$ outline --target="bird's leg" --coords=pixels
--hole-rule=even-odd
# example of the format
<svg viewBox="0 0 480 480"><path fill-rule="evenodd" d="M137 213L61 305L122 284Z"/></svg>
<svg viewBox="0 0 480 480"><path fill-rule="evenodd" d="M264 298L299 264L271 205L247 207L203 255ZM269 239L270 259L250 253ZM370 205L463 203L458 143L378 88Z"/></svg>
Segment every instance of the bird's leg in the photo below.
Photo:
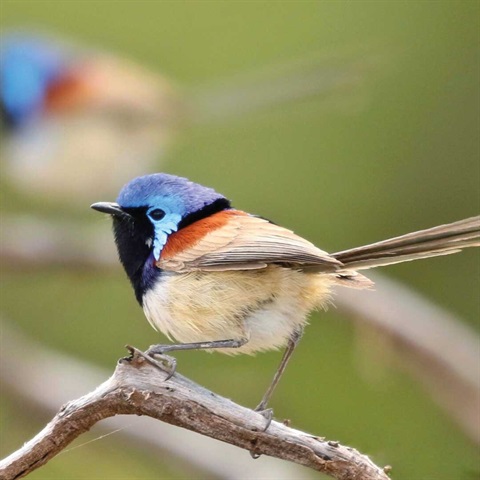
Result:
<svg viewBox="0 0 480 480"><path fill-rule="evenodd" d="M230 339L228 340L221 340L201 342L187 343L181 344L153 345L149 347L145 354L147 356L156 363L155 356L160 356L162 363L168 364L169 368L169 374L166 380L172 377L175 372L176 366L176 360L172 357L165 355L166 352L186 350L203 349L228 348L239 348L248 342L248 338L243 338L239 340Z"/></svg>
<svg viewBox="0 0 480 480"><path fill-rule="evenodd" d="M288 343L276 372L270 385L264 395L259 405L254 409L263 415L267 420L267 424L264 430L267 430L273 418L273 410L267 407L269 401L281 377L284 372L293 352L301 339L303 333L303 329L301 327L294 331L288 341Z"/></svg>
<svg viewBox="0 0 480 480"><path fill-rule="evenodd" d="M238 340L231 339L227 340L220 340L179 344L156 345L152 345L145 353L152 356L157 355L162 355L167 352L176 351L200 349L232 348L238 348L244 345L248 342L248 338L245 338Z"/></svg>

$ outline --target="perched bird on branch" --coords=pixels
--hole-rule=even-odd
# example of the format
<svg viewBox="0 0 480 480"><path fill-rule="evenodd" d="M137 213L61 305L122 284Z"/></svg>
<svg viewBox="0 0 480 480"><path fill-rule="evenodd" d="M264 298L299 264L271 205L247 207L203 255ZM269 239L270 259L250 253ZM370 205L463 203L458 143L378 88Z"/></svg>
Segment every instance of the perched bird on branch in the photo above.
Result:
<svg viewBox="0 0 480 480"><path fill-rule="evenodd" d="M3 131L1 154L6 178L22 192L37 195L41 194L68 202L82 203L91 199L94 192L114 195L119 185L147 171L156 171L163 152L171 137L178 119L180 102L170 82L161 76L152 73L127 60L111 54L70 44L53 36L17 32L0 37L0 102Z"/></svg>
<svg viewBox="0 0 480 480"><path fill-rule="evenodd" d="M111 215L118 254L146 316L153 327L181 344L152 345L146 353L152 357L176 350L201 349L214 349L228 354L257 352L286 346L284 356L271 384L257 409L270 419L272 413L267 404L302 334L309 312L326 306L330 300L330 291L335 285L368 290L374 283L357 271L375 267L458 252L463 248L480 245L480 217L471 218L332 254L327 253L289 230L260 217L233 208L228 199L213 190L180 177L166 174L153 174L136 178L124 186L115 203L102 202L93 204L91 208Z"/></svg>

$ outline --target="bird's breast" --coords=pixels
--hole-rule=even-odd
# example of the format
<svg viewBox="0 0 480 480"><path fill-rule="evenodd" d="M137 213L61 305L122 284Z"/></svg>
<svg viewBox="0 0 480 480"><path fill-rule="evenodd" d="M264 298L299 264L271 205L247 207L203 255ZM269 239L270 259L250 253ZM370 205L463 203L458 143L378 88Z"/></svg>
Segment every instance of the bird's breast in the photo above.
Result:
<svg viewBox="0 0 480 480"><path fill-rule="evenodd" d="M324 306L327 301L331 280L328 275L310 274L276 266L270 266L266 269L245 271L195 272L181 274L165 271L152 288L145 293L143 299L143 307L147 318L154 328L159 330L170 338L182 343L249 338L248 342L239 349L223 349L224 354L251 353L280 347L284 345L294 330L305 323L308 312L314 308Z"/></svg>

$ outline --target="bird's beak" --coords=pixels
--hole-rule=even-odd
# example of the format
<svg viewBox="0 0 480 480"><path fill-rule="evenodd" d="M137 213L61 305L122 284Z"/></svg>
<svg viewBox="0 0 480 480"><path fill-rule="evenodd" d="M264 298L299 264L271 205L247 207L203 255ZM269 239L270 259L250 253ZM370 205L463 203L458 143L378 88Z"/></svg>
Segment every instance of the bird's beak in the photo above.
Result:
<svg viewBox="0 0 480 480"><path fill-rule="evenodd" d="M91 205L91 208L95 210L100 212L105 213L119 217L126 217L131 218L131 216L120 207L117 203L109 202L98 202Z"/></svg>

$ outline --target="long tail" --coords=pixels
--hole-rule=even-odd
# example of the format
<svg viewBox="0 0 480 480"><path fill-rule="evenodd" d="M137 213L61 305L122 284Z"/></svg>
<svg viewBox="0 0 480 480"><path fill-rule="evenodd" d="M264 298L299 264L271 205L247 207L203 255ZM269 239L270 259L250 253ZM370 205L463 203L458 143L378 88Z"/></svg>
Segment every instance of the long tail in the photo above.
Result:
<svg viewBox="0 0 480 480"><path fill-rule="evenodd" d="M480 216L479 216L407 234L361 247L354 248L335 253L332 256L343 263L348 271L366 269L425 258L459 252L464 248L480 246Z"/></svg>

